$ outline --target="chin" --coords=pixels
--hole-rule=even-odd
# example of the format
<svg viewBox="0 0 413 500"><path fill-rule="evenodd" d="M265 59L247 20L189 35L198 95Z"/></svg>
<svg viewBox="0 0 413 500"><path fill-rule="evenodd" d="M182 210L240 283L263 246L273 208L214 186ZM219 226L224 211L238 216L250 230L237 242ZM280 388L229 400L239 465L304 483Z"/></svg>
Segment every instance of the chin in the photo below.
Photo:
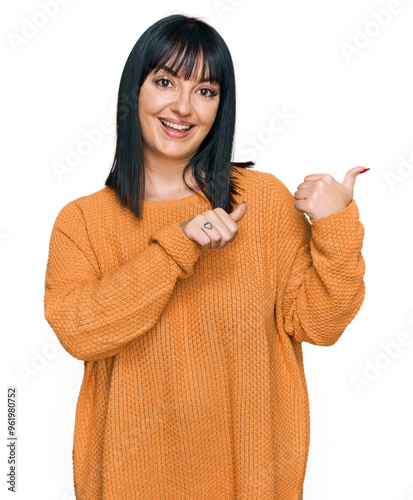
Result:
<svg viewBox="0 0 413 500"><path fill-rule="evenodd" d="M169 142L167 146L160 147L156 148L158 153L163 155L167 157L175 158L186 157L194 153L198 150L200 144L190 145L186 144L182 144Z"/></svg>
<svg viewBox="0 0 413 500"><path fill-rule="evenodd" d="M185 158L192 154L191 153L192 150L187 151L189 150L182 148L176 148L171 149L167 148L157 149L158 154L159 154L168 158L176 158L174 159Z"/></svg>

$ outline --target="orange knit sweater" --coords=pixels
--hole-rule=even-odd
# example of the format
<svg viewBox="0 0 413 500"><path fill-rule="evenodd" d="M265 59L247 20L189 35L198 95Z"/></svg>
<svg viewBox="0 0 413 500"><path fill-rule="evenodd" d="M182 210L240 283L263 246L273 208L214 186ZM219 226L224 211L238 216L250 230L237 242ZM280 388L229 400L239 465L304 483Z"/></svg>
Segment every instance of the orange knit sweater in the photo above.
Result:
<svg viewBox="0 0 413 500"><path fill-rule="evenodd" d="M143 219L139 221L130 210L121 207L115 193L108 187L70 202L60 210L52 229L46 273L44 304L45 317L67 353L84 362L84 375L77 403L73 447L74 488L79 500L301 500L310 440L309 402L304 372L301 341L322 346L333 346L360 309L365 295L364 281L365 263L361 253L364 232L355 199L341 211L311 222L293 206L295 199L280 179L269 173L234 168L241 196L236 196L237 202L247 201L247 210L235 239L223 249L203 250L179 229L184 221L211 208L203 193L168 201L145 201Z"/></svg>

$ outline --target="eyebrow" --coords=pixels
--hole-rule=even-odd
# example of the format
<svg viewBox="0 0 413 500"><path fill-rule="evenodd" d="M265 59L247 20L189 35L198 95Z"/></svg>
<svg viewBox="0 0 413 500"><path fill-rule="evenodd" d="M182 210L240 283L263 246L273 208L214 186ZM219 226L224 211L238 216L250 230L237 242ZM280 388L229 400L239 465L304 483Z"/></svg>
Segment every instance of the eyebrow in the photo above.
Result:
<svg viewBox="0 0 413 500"><path fill-rule="evenodd" d="M213 82L208 79L205 79L201 80L197 83L209 83L213 85L219 86L221 85L217 82ZM163 71L172 76L176 76L166 68L160 68L159 70L155 71L155 74Z"/></svg>

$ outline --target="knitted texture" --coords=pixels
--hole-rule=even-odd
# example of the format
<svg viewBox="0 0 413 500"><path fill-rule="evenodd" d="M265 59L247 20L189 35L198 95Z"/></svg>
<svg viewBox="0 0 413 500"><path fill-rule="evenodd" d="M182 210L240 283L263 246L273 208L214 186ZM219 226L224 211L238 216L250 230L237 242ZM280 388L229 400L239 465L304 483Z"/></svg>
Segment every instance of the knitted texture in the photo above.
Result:
<svg viewBox="0 0 413 500"><path fill-rule="evenodd" d="M355 200L339 212L309 222L306 216L294 208L294 197L278 178L270 173L233 168L240 194L235 196L238 204L245 200L248 205L235 239L223 249L203 249L184 235L179 224L212 208L201 192L174 201L144 201L143 220L138 220L129 209L121 206L115 193L108 187L70 202L59 211L52 230L45 280L44 314L66 352L84 363L84 374L77 402L73 447L73 468L76 499L85 500L302 500L310 439L309 403L302 356L302 341L325 347L335 344L363 304L365 262L361 254L364 232Z"/></svg>

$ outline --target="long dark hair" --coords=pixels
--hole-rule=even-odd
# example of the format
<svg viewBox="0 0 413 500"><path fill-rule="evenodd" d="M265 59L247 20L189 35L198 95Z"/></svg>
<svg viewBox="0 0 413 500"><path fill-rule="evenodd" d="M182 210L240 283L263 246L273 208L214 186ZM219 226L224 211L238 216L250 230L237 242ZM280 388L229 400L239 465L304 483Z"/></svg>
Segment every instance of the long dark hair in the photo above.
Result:
<svg viewBox="0 0 413 500"><path fill-rule="evenodd" d="M141 216L140 204L145 194L145 177L141 128L138 110L138 102L140 89L148 74L153 70L165 69L175 76L182 70L182 77L186 80L190 79L198 57L202 54L203 60L201 80L205 78L206 65L209 71L209 81L220 83L220 99L215 121L194 155L185 167L182 179L189 190L197 192L185 182L186 172L192 167L192 173L200 189L211 203L212 209L220 207L230 213L234 208L235 200L233 196L239 188L233 178L233 167L248 168L255 164L253 161L237 163L231 161L235 124L235 109L236 105L234 69L232 59L226 43L215 29L198 18L175 14L161 19L148 28L137 41L127 59L120 81L117 106L117 139L114 160L105 184L116 192L122 205L128 207L140 220ZM166 63L174 56L169 67Z"/></svg>

